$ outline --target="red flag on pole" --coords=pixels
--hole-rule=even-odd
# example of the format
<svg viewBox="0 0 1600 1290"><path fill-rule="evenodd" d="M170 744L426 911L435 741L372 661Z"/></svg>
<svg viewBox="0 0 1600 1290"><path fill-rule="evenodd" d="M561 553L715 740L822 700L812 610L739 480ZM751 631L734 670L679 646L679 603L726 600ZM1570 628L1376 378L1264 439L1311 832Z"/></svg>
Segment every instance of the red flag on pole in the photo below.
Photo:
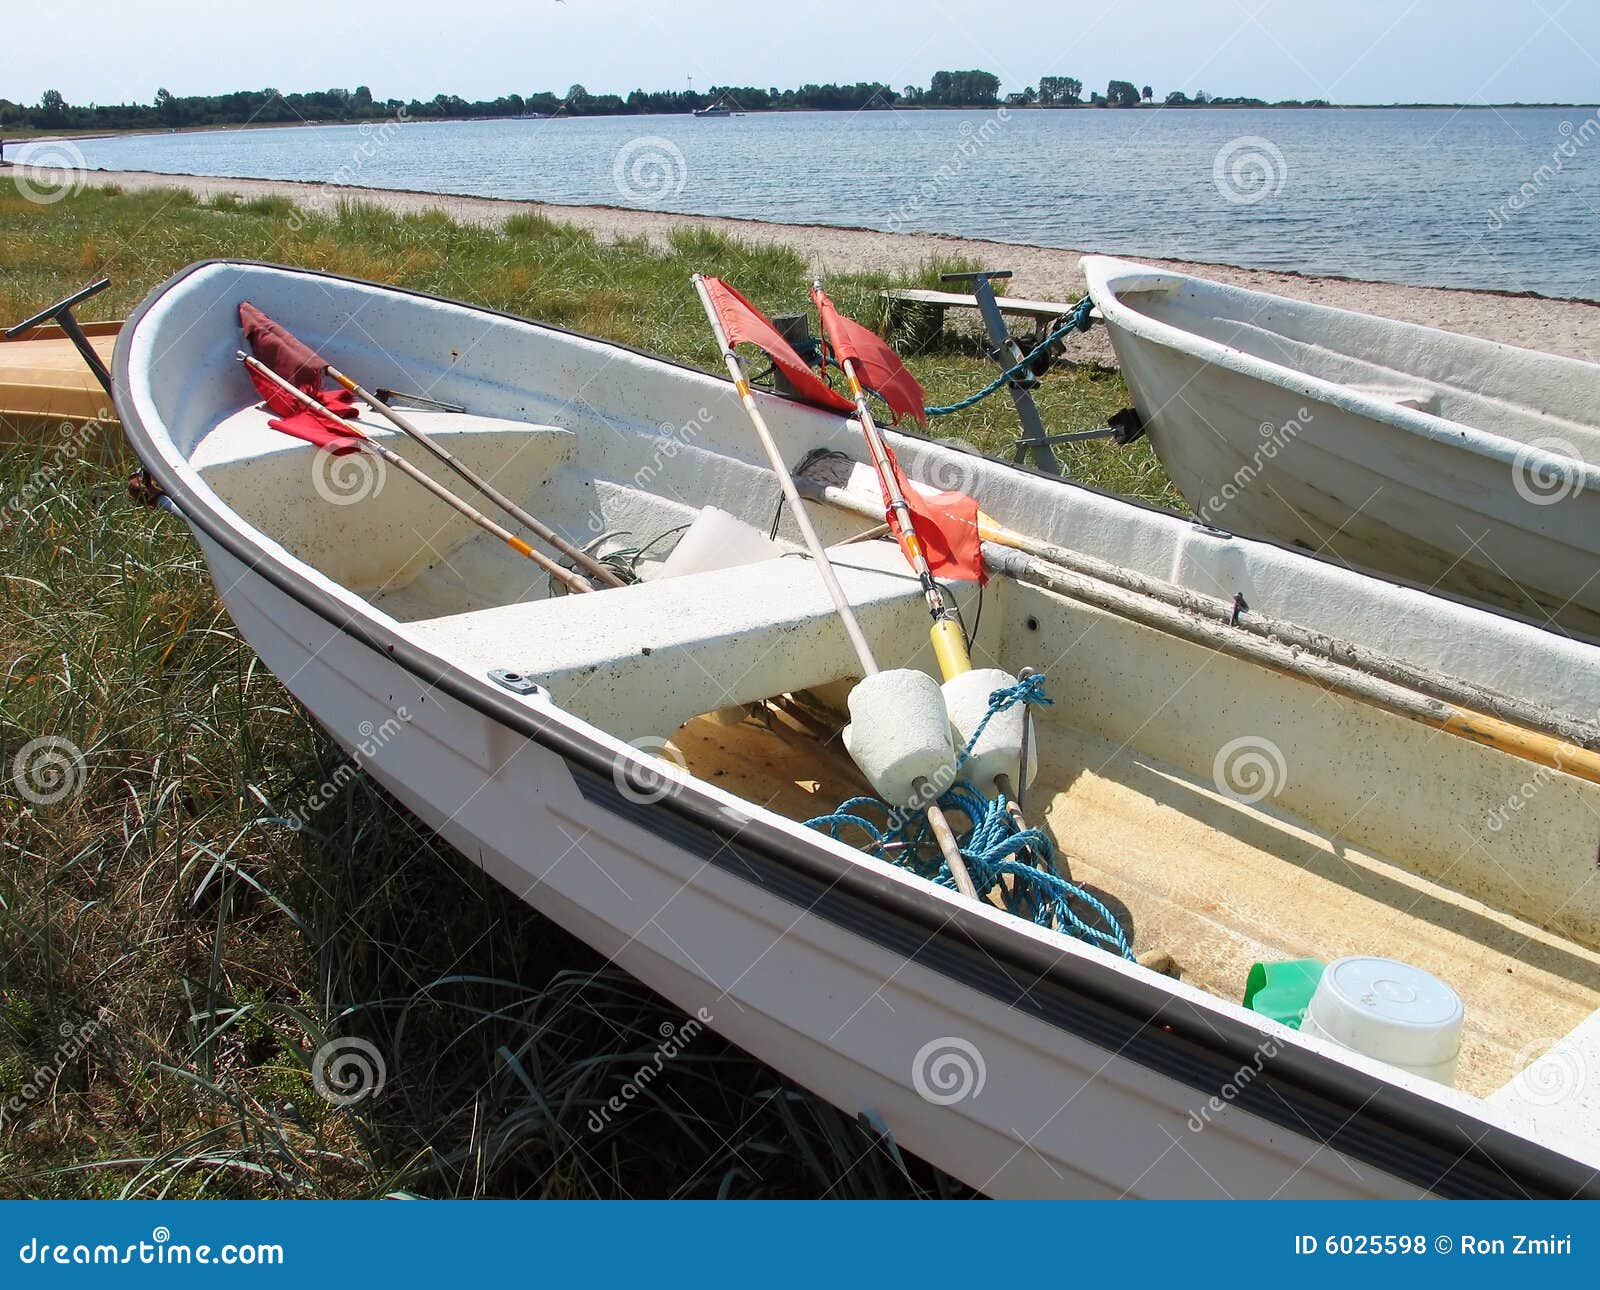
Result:
<svg viewBox="0 0 1600 1290"><path fill-rule="evenodd" d="M985 582L977 520L977 501L959 492L926 492L907 481L892 451L883 445L883 454L913 517L914 537L919 541L932 574ZM850 359L862 384L875 390L896 415L909 415L926 426L925 393L892 349L868 329L839 313L827 295L818 287L812 293L824 335L840 360ZM886 480L880 476L888 524L904 548L906 538Z"/></svg>
<svg viewBox="0 0 1600 1290"><path fill-rule="evenodd" d="M788 379L802 401L838 412L849 413L854 411L854 403L821 380L760 311L732 286L714 277L704 276L703 281L710 299L728 337L729 344L748 343L763 349Z"/></svg>
<svg viewBox="0 0 1600 1290"><path fill-rule="evenodd" d="M269 427L324 449L336 455L360 450L358 441L366 437L353 425L342 431L336 429L333 424L310 410L302 407L292 414L269 420Z"/></svg>
<svg viewBox="0 0 1600 1290"><path fill-rule="evenodd" d="M978 523L978 504L973 498L956 491L930 492L907 480L892 450L886 450L889 463L913 517L913 526L933 575L984 583L988 580L983 564ZM898 539L902 538L898 511L892 507L886 485L883 489L887 523Z"/></svg>
<svg viewBox="0 0 1600 1290"><path fill-rule="evenodd" d="M311 348L248 302L242 302L238 310L240 324L253 355L284 379L324 404L330 411L343 418L354 419L358 413L352 396L342 388L322 389L328 365ZM353 450L349 436L360 436L353 428L344 436L259 372L247 367L248 376L268 408L278 419L268 423L273 428L335 451Z"/></svg>
<svg viewBox="0 0 1600 1290"><path fill-rule="evenodd" d="M818 311L824 336L840 360L849 359L855 365L862 384L878 394L898 418L908 415L925 428L927 424L925 392L891 347L869 329L839 313L831 300L820 288L813 288L812 297Z"/></svg>
<svg viewBox="0 0 1600 1290"><path fill-rule="evenodd" d="M280 376L311 394L321 389L329 365L307 345L248 302L241 302L238 311L240 324L253 354Z"/></svg>

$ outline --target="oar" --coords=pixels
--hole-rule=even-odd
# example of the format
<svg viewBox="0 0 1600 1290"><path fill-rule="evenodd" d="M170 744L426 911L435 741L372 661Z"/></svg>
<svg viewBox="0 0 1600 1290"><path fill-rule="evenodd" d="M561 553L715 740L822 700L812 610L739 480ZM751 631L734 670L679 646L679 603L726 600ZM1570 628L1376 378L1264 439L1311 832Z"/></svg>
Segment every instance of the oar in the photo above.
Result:
<svg viewBox="0 0 1600 1290"><path fill-rule="evenodd" d="M1600 752L1600 731L1593 724L1568 718L1549 707L1446 674L1421 668L1404 660L1346 642L1299 624L1267 616L1237 604L1120 566L1075 549L1029 537L1002 525L980 510L977 522L981 539L1024 552L1043 561L1214 622L1224 622L1238 631L1285 644L1467 710L1475 711Z"/></svg>
<svg viewBox="0 0 1600 1290"><path fill-rule="evenodd" d="M985 564L992 571L1049 590L1110 613L1257 664L1510 755L1600 784L1600 757L1595 734L1543 707L1444 675L1426 673L1405 662L1322 635L1301 625L1252 614L1233 620L1226 602L1107 564L1085 554L1027 538L979 514ZM878 514L877 502L853 490L802 480L798 485L810 497L865 516ZM1062 559L1030 553L1043 550Z"/></svg>
<svg viewBox="0 0 1600 1290"><path fill-rule="evenodd" d="M875 676L880 670L807 511L795 487L793 478L754 398L741 363L731 344L700 273L691 278L742 404L767 455L789 509L823 581L865 676ZM921 776L913 783L920 802L924 802L927 816L942 855L959 890L974 901L981 900L950 826L936 800L937 795Z"/></svg>
<svg viewBox="0 0 1600 1290"><path fill-rule="evenodd" d="M430 436L372 392L330 364L326 372L335 382L370 405L478 491L523 525L527 530L570 559L588 574L606 586L619 587L628 585L617 573L537 519L461 461Z"/></svg>
<svg viewBox="0 0 1600 1290"><path fill-rule="evenodd" d="M1585 745L1595 738L1537 706L1451 678L1423 673L1411 665L1328 638L1301 626L1255 615L1232 622L1225 602L1113 567L1084 554L1025 538L980 512L979 525L988 569L1055 592L1122 617L1247 660L1519 758L1600 783L1600 752ZM806 492L814 498L863 515L877 514L875 502L850 490L805 481ZM1029 547L1064 556L1062 560L1030 554Z"/></svg>
<svg viewBox="0 0 1600 1290"><path fill-rule="evenodd" d="M944 681L974 670L961 622L934 577L915 529L914 518L889 459L888 449L874 418L853 359L841 354L841 363L881 486L899 520L899 543L921 585L932 619L931 638L933 650ZM1008 804L1008 813L1020 831L1027 827L1009 774L996 775L994 784ZM813 296L821 295L822 282L814 281Z"/></svg>
<svg viewBox="0 0 1600 1290"><path fill-rule="evenodd" d="M1303 652L1288 644L1238 632L1226 623L1203 619L1020 552L986 542L984 551L985 565L996 571L1194 643L1204 645L1469 741L1600 784L1600 753L1490 715L1464 709L1340 662Z"/></svg>
<svg viewBox="0 0 1600 1290"><path fill-rule="evenodd" d="M332 425L357 449L376 456L413 480L479 527L487 531L575 592L588 592L594 589L584 578L530 547L527 543L485 516L382 443L367 437L348 421L279 375L265 364L241 350L235 356L253 371L261 375Z"/></svg>

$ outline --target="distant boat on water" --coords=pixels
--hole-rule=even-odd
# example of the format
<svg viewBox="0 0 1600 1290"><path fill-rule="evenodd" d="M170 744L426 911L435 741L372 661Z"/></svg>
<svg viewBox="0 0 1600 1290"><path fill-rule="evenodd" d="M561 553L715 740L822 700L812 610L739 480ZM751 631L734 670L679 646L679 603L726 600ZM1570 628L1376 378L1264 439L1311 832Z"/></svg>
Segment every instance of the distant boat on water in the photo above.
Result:
<svg viewBox="0 0 1600 1290"><path fill-rule="evenodd" d="M698 118L731 117L733 113L724 100L693 111L694 116Z"/></svg>

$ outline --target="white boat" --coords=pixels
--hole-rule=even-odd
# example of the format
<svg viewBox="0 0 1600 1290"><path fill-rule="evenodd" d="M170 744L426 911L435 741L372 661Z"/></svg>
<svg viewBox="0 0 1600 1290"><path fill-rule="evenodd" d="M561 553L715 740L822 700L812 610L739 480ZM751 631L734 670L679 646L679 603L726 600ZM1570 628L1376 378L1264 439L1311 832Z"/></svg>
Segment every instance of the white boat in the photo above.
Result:
<svg viewBox="0 0 1600 1290"><path fill-rule="evenodd" d="M1152 444L1175 485L1199 515L1224 530L1286 542L1357 567L1403 578L1562 630L1600 637L1600 366L1443 331L1269 295L1115 259L1089 256L1081 263Z"/></svg>
<svg viewBox="0 0 1600 1290"><path fill-rule="evenodd" d="M934 885L801 824L862 789L850 761L782 720L731 722L704 715L853 678L858 665L809 560L787 555L582 595L550 596L544 576L396 474L384 479L271 431L238 362L237 306L248 299L368 385L411 389L471 410L412 414L463 460L572 539L627 529L636 543L689 523L709 504L765 530L780 495L729 381L629 349L483 309L327 275L236 261L193 265L154 291L125 326L116 353L117 406L134 449L206 554L218 592L247 642L329 733L404 805L515 893L721 1034L849 1113L870 1112L901 1145L993 1196L1595 1196L1600 1159L1600 885L1593 876L1600 787L1005 576L956 587L980 664L1043 668L1055 706L1038 710L1040 772L1025 805L1058 839L1074 874L1118 907L1141 955L1172 955L1181 980ZM997 520L1189 592L1227 596L1359 646L1574 715L1600 710L1597 648L941 444L890 433L909 476L973 493ZM1456 1088L1272 1022L1238 1003L1252 962L1352 953L1399 957L1445 979L1466 1003ZM931 671L925 603L890 542L857 542L859 515L813 507L864 629L885 655ZM788 461L822 446L863 460L861 434L835 414L757 394ZM426 467L433 461L365 413L367 432Z"/></svg>

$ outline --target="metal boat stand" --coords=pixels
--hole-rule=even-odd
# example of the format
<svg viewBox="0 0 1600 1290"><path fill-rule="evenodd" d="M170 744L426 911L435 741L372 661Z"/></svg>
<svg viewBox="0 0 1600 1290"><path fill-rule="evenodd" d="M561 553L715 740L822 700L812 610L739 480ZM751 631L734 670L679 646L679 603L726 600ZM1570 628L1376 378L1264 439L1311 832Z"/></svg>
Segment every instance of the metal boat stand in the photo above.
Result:
<svg viewBox="0 0 1600 1290"><path fill-rule="evenodd" d="M80 355L109 397L113 395L111 374L85 334L72 312L75 307L109 287L112 281L106 276L4 332L7 339L13 339L45 323L53 321L72 342Z"/></svg>
<svg viewBox="0 0 1600 1290"><path fill-rule="evenodd" d="M1108 438L1123 446L1142 436L1143 428L1136 411L1129 407L1110 417L1108 426L1084 431L1051 434L1046 431L1031 392L1042 382L1043 364L1039 370L1023 370L1006 383L1024 433L1014 443L1013 461L1021 462L1030 454L1036 468L1059 476L1067 473L1055 454L1053 445ZM990 281L1010 279L1011 270L941 273L942 282L970 282L989 343L989 356L1006 371L1018 365L1028 356L1028 350L1010 333ZM1041 325L1040 336L1048 335L1050 327Z"/></svg>

